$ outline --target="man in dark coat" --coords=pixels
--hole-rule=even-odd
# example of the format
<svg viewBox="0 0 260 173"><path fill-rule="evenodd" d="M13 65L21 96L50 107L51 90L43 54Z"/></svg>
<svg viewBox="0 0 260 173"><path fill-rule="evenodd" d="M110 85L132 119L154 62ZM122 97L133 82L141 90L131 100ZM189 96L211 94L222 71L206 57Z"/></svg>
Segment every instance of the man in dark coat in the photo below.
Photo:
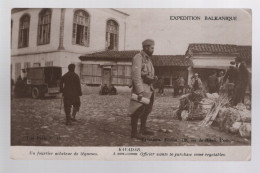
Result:
<svg viewBox="0 0 260 173"><path fill-rule="evenodd" d="M75 65L73 64L71 64L68 66L69 72L62 76L60 85L60 89L63 94L64 108L66 116L66 125L70 125L71 123L71 121L76 121L75 117L77 112L79 111L80 105L80 97L78 96L82 96L82 92L81 87L79 76L74 72L75 70ZM71 115L71 108L73 105L72 118Z"/></svg>
<svg viewBox="0 0 260 173"><path fill-rule="evenodd" d="M154 74L154 68L151 59L154 49L154 41L150 39L146 39L148 40L143 41L142 46L143 44L143 50L139 53L134 56L132 62L132 78L133 88L132 93L136 94L138 96L138 100L140 101L143 97L150 100L149 104L144 104L141 102L139 102L131 99L130 102L128 115L131 116L131 125L132 129L131 134L131 138L142 139L142 135L153 135L154 133L146 128L146 124L147 118L150 113L152 110L154 99L154 92L153 83L155 83L158 79ZM137 127L139 118L141 119L140 134L137 133Z"/></svg>
<svg viewBox="0 0 260 173"><path fill-rule="evenodd" d="M235 85L233 100L233 103L235 107L240 102L244 103L244 99L247 86L249 83L249 71L247 69L246 64L241 57L237 57L236 60L236 61L238 68L238 81L237 85Z"/></svg>
<svg viewBox="0 0 260 173"><path fill-rule="evenodd" d="M209 93L213 94L211 93L217 93L219 84L218 83L218 79L216 75L216 74L215 70L208 78L208 84L207 82Z"/></svg>
<svg viewBox="0 0 260 173"><path fill-rule="evenodd" d="M230 66L225 75L223 79L223 84L227 82L228 79L228 83L226 84L228 95L229 97L233 97L234 93L234 88L236 84L237 86L238 80L238 70L235 65L236 64L235 61L231 61L230 64ZM232 103L232 100L231 101Z"/></svg>
<svg viewBox="0 0 260 173"><path fill-rule="evenodd" d="M16 97L23 97L25 92L25 88L24 83L21 77L22 76L19 76L15 84L14 92Z"/></svg>

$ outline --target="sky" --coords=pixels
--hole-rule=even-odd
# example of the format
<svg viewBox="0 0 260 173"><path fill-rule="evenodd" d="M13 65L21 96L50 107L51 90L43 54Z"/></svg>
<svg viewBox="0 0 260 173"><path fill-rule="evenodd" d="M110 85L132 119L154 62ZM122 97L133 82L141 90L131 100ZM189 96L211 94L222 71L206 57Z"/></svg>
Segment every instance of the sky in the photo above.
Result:
<svg viewBox="0 0 260 173"><path fill-rule="evenodd" d="M126 50L139 50L142 48L141 44L143 40L150 38L155 40L155 50L154 54L167 55L174 55L185 54L189 43L206 43L225 44L248 45L252 45L252 24L251 11L244 9L137 9L117 9L127 13L130 15L127 20L126 43ZM237 21L212 21L204 20L205 16L237 16ZM201 20L170 20L170 16L200 16Z"/></svg>

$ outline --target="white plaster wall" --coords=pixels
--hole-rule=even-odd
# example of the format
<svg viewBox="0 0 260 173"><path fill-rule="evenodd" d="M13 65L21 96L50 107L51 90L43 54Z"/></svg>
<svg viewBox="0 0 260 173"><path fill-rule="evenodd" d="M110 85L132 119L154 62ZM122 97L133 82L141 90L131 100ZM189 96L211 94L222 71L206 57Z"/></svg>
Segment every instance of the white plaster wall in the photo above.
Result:
<svg viewBox="0 0 260 173"><path fill-rule="evenodd" d="M50 39L50 43L45 45L37 45L37 41L38 23L39 13L40 13L42 9L40 8L32 8L34 9L29 9L25 10L12 14L11 18L12 18L13 23L12 34L12 44L11 55L25 54L29 54L44 52L48 52L52 51L57 50L58 46L59 46L60 20L60 14L61 10L59 9L52 9L51 26ZM18 48L19 27L19 23L20 19L24 14L29 14L30 16L29 40L29 46L24 48Z"/></svg>
<svg viewBox="0 0 260 173"><path fill-rule="evenodd" d="M191 58L191 59L193 63L193 67L196 68L228 68L230 66L230 62L235 60L236 56L232 55L228 56L229 55L196 55Z"/></svg>
<svg viewBox="0 0 260 173"><path fill-rule="evenodd" d="M89 13L90 17L90 40L89 47L87 47L79 45L72 44L73 17L74 11L75 9L66 9L65 15L64 32L64 46L65 50L80 53L87 53L105 50L105 46L106 42L105 38L106 30L106 21L109 19L113 19L118 22L119 26L119 50L123 50L124 48L125 23L126 17L125 17L121 14L119 14L110 9L83 9L85 10Z"/></svg>
<svg viewBox="0 0 260 173"><path fill-rule="evenodd" d="M65 14L64 33L64 37L63 44L66 50L62 51L58 51L59 44L60 28L60 21L61 9L52 9L51 30L50 43L45 45L37 45L38 18L40 13L42 9L38 8L34 8L32 9L28 9L12 14L11 17L13 22L12 35L11 59L12 67L12 78L15 79L15 63L21 63L21 68L24 69L24 62L30 62L33 67L33 63L40 62L41 66L45 66L45 61L53 61L53 66L61 66L63 74L67 72L67 66L71 63L76 64L76 72L79 72L79 68L80 64L79 56L89 53L99 51L105 50L105 44L106 22L109 19L113 19L117 21L119 25L119 50L124 50L125 26L126 16L111 9L85 9L90 15L90 42L89 47L86 47L72 44L72 38L73 16L74 9L66 9ZM29 46L24 48L18 48L19 27L19 23L20 19L24 14L30 14L29 42Z"/></svg>

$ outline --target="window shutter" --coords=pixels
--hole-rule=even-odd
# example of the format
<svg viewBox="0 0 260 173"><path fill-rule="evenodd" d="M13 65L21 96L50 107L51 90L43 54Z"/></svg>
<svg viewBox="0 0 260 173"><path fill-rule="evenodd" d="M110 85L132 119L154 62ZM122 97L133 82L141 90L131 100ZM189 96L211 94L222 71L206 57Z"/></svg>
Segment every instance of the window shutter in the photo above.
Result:
<svg viewBox="0 0 260 173"><path fill-rule="evenodd" d="M88 46L88 27L84 27L84 33L85 31L84 38L84 45L87 46Z"/></svg>
<svg viewBox="0 0 260 173"><path fill-rule="evenodd" d="M75 44L76 44L76 32L77 26L74 22L73 26L73 30L72 43Z"/></svg>

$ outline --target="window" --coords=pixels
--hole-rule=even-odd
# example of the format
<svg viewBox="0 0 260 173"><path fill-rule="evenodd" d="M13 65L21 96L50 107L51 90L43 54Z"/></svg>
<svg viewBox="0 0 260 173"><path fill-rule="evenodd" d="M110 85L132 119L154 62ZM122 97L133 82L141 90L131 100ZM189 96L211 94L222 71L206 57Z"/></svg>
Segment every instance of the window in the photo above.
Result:
<svg viewBox="0 0 260 173"><path fill-rule="evenodd" d="M35 63L34 62L33 67L40 67L41 65L41 63Z"/></svg>
<svg viewBox="0 0 260 173"><path fill-rule="evenodd" d="M82 10L78 10L74 12L73 24L73 28L72 43L84 46L89 46L89 39L90 21L89 15L86 11Z"/></svg>
<svg viewBox="0 0 260 173"><path fill-rule="evenodd" d="M100 65L94 64L83 64L82 68L81 69L81 79L82 83L89 84L101 84L102 82L102 70Z"/></svg>
<svg viewBox="0 0 260 173"><path fill-rule="evenodd" d="M117 22L113 20L109 20L107 21L106 32L106 49L109 50L118 50L118 30L119 28Z"/></svg>
<svg viewBox="0 0 260 173"><path fill-rule="evenodd" d="M20 20L19 31L19 41L18 46L19 48L28 47L29 43L29 29L30 21L30 17L27 13L26 15L23 15Z"/></svg>
<svg viewBox="0 0 260 173"><path fill-rule="evenodd" d="M51 21L51 10L49 9L45 9L41 11L39 15L38 33L38 45L42 45L50 43L50 37Z"/></svg>
<svg viewBox="0 0 260 173"><path fill-rule="evenodd" d="M53 66L53 61L46 61L45 64L45 66Z"/></svg>
<svg viewBox="0 0 260 173"><path fill-rule="evenodd" d="M127 65L114 65L116 66L112 66L112 84L117 85L130 85L131 83L131 66Z"/></svg>

